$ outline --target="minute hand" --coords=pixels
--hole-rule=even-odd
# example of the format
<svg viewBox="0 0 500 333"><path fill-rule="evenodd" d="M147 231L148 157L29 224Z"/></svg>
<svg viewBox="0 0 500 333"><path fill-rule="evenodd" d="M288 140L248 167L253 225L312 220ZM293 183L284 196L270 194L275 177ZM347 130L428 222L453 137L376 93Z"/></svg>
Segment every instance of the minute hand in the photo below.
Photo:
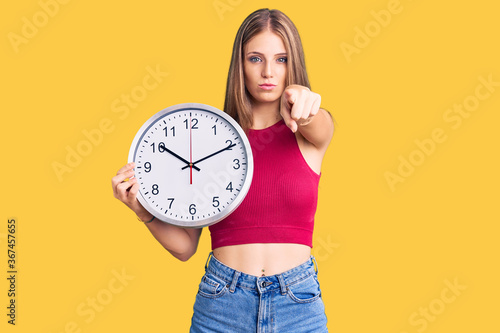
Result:
<svg viewBox="0 0 500 333"><path fill-rule="evenodd" d="M209 158L222 152L226 150L229 150L237 144L234 143L220 150L202 158L192 163L193 164L193 168L195 168L195 164L196 164ZM188 164L186 167L185 165L182 169L188 168L189 166Z"/></svg>

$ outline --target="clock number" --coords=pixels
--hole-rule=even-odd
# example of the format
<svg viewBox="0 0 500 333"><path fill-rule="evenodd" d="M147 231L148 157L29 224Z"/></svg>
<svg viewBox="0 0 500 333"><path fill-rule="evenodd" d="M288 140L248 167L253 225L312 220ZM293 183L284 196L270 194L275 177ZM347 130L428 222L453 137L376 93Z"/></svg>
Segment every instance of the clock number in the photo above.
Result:
<svg viewBox="0 0 500 333"><path fill-rule="evenodd" d="M158 145L158 150L161 154L162 153L166 151L165 143L164 142L160 142ZM155 153L155 143L153 143L149 146L152 146L153 153Z"/></svg>
<svg viewBox="0 0 500 333"><path fill-rule="evenodd" d="M176 137L175 136L175 126L171 127L170 129L172 132L172 136ZM166 126L164 129L165 133L165 137L168 137L168 129Z"/></svg>
<svg viewBox="0 0 500 333"><path fill-rule="evenodd" d="M191 215L195 215L196 213L196 206L195 204L191 204L189 207L189 212Z"/></svg>
<svg viewBox="0 0 500 333"><path fill-rule="evenodd" d="M162 153L166 151L165 143L164 142L160 142L158 145L158 150L161 154Z"/></svg>
<svg viewBox="0 0 500 333"><path fill-rule="evenodd" d="M169 208L167 209L171 209L173 201L174 201L174 198L167 198L168 201L170 201Z"/></svg>
<svg viewBox="0 0 500 333"><path fill-rule="evenodd" d="M232 141L230 140L226 140L226 145L227 143L229 147L230 146L232 145Z"/></svg>
<svg viewBox="0 0 500 333"><path fill-rule="evenodd" d="M154 195L158 195L159 193L159 189L158 184L153 184L152 187L152 194Z"/></svg>
<svg viewBox="0 0 500 333"><path fill-rule="evenodd" d="M213 127L212 125L212 129L214 130L214 135L216 135L216 125L215 125Z"/></svg>
<svg viewBox="0 0 500 333"><path fill-rule="evenodd" d="M191 120L192 124L191 129L198 129L197 125L198 123L198 119L194 118ZM188 122L190 122L186 119L185 121L184 119L184 123L186 124L186 129L188 129Z"/></svg>
<svg viewBox="0 0 500 333"><path fill-rule="evenodd" d="M214 197L213 198L213 207L218 207L220 203L217 199L220 197L216 196Z"/></svg>
<svg viewBox="0 0 500 333"><path fill-rule="evenodd" d="M227 185L226 190L227 190L231 192L233 191L232 182L231 182Z"/></svg>
<svg viewBox="0 0 500 333"><path fill-rule="evenodd" d="M146 162L144 165L145 171L147 173L149 173L151 170L151 164L150 162Z"/></svg>
<svg viewBox="0 0 500 333"><path fill-rule="evenodd" d="M240 163L239 159L234 159L233 162L237 164L232 167L236 170L240 168Z"/></svg>

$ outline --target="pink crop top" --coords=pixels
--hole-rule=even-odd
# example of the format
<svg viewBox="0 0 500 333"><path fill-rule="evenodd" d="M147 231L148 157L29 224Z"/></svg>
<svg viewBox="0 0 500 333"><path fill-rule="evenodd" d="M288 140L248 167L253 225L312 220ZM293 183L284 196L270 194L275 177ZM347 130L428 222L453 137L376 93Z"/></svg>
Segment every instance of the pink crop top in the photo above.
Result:
<svg viewBox="0 0 500 333"><path fill-rule="evenodd" d="M223 246L253 243L291 243L302 244L312 247L312 237L314 225L314 217L317 207L319 175L311 169L303 157L298 145L295 135L282 120L269 127L261 130L249 130L248 137L252 150L254 161L254 172L252 182L247 195L238 208L231 214L223 220L209 227L211 233L212 249Z"/></svg>

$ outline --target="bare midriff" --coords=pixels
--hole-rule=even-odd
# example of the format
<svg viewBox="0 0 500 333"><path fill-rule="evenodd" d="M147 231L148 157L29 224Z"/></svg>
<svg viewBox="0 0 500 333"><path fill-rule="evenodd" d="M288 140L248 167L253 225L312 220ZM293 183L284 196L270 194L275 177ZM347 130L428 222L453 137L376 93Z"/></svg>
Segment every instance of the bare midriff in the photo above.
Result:
<svg viewBox="0 0 500 333"><path fill-rule="evenodd" d="M300 244L278 243L258 243L254 244L247 244L227 246L220 247L213 250L214 256L222 263L234 269L250 275L259 276L268 276L282 273L306 262L310 258L311 250L309 246Z"/></svg>

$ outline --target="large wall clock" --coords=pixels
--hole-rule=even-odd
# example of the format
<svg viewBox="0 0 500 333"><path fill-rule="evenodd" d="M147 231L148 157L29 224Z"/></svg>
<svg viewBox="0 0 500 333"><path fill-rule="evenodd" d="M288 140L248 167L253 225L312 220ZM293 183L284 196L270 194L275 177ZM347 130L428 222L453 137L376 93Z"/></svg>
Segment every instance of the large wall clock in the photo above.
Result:
<svg viewBox="0 0 500 333"><path fill-rule="evenodd" d="M253 161L251 148L246 135L234 119L224 112L208 105L193 103L173 105L157 113L145 122L136 135L130 148L128 161L136 163L135 172L140 188L137 199L154 216L164 222L184 227L204 227L218 222L235 210L247 194L251 183L253 172Z"/></svg>

